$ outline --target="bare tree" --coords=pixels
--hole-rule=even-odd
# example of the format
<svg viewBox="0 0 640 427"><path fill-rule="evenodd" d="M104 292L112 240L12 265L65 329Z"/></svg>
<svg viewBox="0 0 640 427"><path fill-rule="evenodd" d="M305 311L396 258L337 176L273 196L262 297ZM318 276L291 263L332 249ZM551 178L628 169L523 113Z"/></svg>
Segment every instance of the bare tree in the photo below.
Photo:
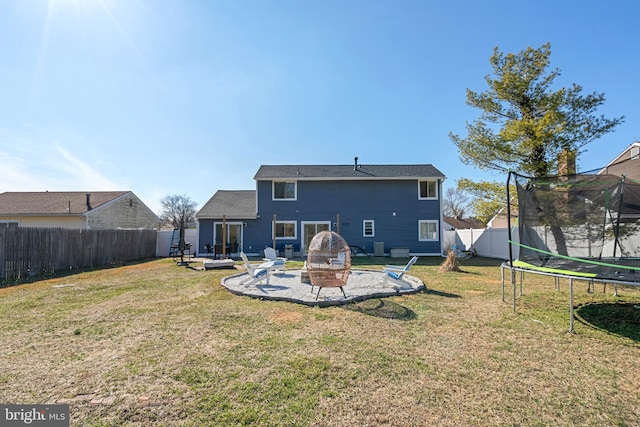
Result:
<svg viewBox="0 0 640 427"><path fill-rule="evenodd" d="M443 215L456 218L463 218L469 209L469 204L467 195L464 192L457 188L450 187L446 189L443 201Z"/></svg>
<svg viewBox="0 0 640 427"><path fill-rule="evenodd" d="M180 252L180 263L184 265L184 253L186 246L184 235L184 231L187 224L195 220L196 208L196 203L185 195L167 195L161 201L162 209L160 217L164 224L170 224L175 229L179 230L179 236L178 249Z"/></svg>

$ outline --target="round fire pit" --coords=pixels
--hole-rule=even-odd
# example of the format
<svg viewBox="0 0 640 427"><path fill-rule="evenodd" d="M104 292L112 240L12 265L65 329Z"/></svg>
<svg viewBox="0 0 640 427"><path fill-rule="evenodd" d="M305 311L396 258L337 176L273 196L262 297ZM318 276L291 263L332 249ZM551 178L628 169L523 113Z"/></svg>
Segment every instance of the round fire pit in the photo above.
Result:
<svg viewBox="0 0 640 427"><path fill-rule="evenodd" d="M313 237L309 245L307 263L307 268L312 286L319 286L317 297L318 298L320 291L323 287L339 287L346 299L346 295L342 287L347 283L351 267L351 254L349 246L343 238L337 233L330 231L322 231Z"/></svg>

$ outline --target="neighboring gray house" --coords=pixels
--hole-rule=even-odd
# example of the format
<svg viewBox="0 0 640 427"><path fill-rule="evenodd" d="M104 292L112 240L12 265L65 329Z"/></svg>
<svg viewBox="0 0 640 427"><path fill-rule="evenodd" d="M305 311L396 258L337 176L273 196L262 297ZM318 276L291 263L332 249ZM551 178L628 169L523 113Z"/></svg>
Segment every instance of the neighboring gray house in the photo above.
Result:
<svg viewBox="0 0 640 427"><path fill-rule="evenodd" d="M46 192L6 192L0 194L0 224L24 227L90 229L159 229L160 218L152 211L131 191L60 192Z"/></svg>
<svg viewBox="0 0 640 427"><path fill-rule="evenodd" d="M350 246L356 246L371 254L383 252L389 253L392 248L404 248L414 255L441 255L441 188L445 176L431 164L399 165L359 165L356 158L354 165L262 165L255 175L256 190L216 192L197 214L199 243L198 253L205 253L207 245L222 245L222 231L224 222L227 247L233 252L243 251L248 254L257 255L266 247L275 245L278 251L293 250L296 255L304 255L313 236L322 230L333 230L342 235Z"/></svg>

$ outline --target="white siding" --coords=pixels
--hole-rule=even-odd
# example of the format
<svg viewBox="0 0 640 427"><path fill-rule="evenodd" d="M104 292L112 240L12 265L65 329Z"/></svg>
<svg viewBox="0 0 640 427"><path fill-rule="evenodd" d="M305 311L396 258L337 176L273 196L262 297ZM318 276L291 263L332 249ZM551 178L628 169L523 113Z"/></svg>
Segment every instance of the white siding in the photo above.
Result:
<svg viewBox="0 0 640 427"><path fill-rule="evenodd" d="M20 227L45 228L59 228L82 229L86 228L84 218L75 215L71 215L67 217L66 216L34 217L17 217L9 219L11 220L17 220Z"/></svg>

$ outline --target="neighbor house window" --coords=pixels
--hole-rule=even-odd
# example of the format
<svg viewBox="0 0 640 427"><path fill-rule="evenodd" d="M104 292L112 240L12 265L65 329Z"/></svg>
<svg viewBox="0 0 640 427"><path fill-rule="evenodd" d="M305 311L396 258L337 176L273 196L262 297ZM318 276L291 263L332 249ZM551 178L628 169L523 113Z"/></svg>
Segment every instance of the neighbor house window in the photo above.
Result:
<svg viewBox="0 0 640 427"><path fill-rule="evenodd" d="M375 235L375 231L374 220L363 220L363 237L374 237Z"/></svg>
<svg viewBox="0 0 640 427"><path fill-rule="evenodd" d="M420 180L419 183L419 199L438 199L438 180Z"/></svg>
<svg viewBox="0 0 640 427"><path fill-rule="evenodd" d="M418 226L419 224L419 241L433 241L438 239L438 221L428 220L420 220Z"/></svg>
<svg viewBox="0 0 640 427"><path fill-rule="evenodd" d="M296 182L286 181L273 181L273 200L295 200L297 195L296 194Z"/></svg>
<svg viewBox="0 0 640 427"><path fill-rule="evenodd" d="M296 226L296 221L277 221L275 225L275 233L276 239L297 239Z"/></svg>

